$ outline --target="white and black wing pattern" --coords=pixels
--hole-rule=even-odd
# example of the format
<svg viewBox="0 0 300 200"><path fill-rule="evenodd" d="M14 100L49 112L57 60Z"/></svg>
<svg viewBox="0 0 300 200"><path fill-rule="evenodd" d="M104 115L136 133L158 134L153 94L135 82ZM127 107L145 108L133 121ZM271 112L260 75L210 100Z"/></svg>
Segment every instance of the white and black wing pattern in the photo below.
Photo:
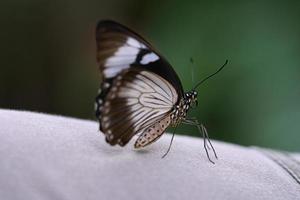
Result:
<svg viewBox="0 0 300 200"><path fill-rule="evenodd" d="M174 70L168 62L145 40L141 36L124 26L114 21L105 20L98 23L96 31L97 53L97 59L102 77L103 82L108 82L124 70L134 67L143 68L159 75L165 79L171 84L173 85L180 95L183 95L183 89L179 78Z"/></svg>
<svg viewBox="0 0 300 200"><path fill-rule="evenodd" d="M99 115L100 129L106 136L106 141L112 145L118 144L124 146L135 134L143 132L148 128L156 124L161 120L169 116L178 99L178 94L173 86L163 78L154 73L148 71L132 68L125 71L116 76L108 93L105 100L99 108Z"/></svg>
<svg viewBox="0 0 300 200"><path fill-rule="evenodd" d="M123 70L131 67L131 65L139 63L145 65L156 61L160 59L158 55L151 50L150 44L143 42L139 41L138 36L133 33L126 30L123 26L111 21L102 21L98 24L96 36L97 44L97 58L99 65L101 71L104 79L113 78L119 73Z"/></svg>

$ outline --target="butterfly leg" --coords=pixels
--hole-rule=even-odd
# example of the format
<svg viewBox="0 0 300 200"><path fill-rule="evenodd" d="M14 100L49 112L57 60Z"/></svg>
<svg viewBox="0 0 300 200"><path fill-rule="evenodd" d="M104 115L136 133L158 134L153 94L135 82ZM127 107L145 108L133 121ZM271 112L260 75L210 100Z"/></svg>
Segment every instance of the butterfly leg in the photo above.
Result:
<svg viewBox="0 0 300 200"><path fill-rule="evenodd" d="M207 140L209 143L210 147L208 146L207 146L209 150L211 146L211 148L213 151L215 158L218 159L216 152L210 140L207 130L203 124L200 124L198 120L196 119L194 119L195 123L199 126L200 126L200 127L202 131L201 131L205 137L204 136L205 140ZM199 127L198 128L199 130Z"/></svg>
<svg viewBox="0 0 300 200"><path fill-rule="evenodd" d="M196 119L193 118L189 119L185 119L183 122L183 123L191 125L197 126L198 129L200 133L202 133L203 136L204 148L206 152L206 154L210 162L214 164L214 163L211 159L209 155L208 150L210 150L210 147L213 150L215 158L218 159L216 152L208 136L207 130L206 129L203 124L199 123L200 122ZM209 146L207 143L208 140Z"/></svg>
<svg viewBox="0 0 300 200"><path fill-rule="evenodd" d="M202 132L204 132L206 138L209 143L209 144L212 149L214 153L215 158L218 159L216 152L211 142L206 129L204 125L202 124L200 125Z"/></svg>
<svg viewBox="0 0 300 200"><path fill-rule="evenodd" d="M191 119L187 119L195 124L192 125L200 126L201 131L200 129L199 131L203 134L203 138L207 139L209 143L210 146L207 145L207 142L206 144L208 149L212 148L213 151L216 158L216 159L218 158L215 150L211 142L207 131L204 125L200 123L199 122L196 118L189 118ZM199 130L199 127L198 128Z"/></svg>
<svg viewBox="0 0 300 200"><path fill-rule="evenodd" d="M196 125L200 133L201 132L203 134L204 146L206 153L206 154L208 158L211 163L215 164L211 159L208 152L209 146L207 145L206 138L207 140L206 135L204 130L203 132L203 126L196 124L198 125Z"/></svg>
<svg viewBox="0 0 300 200"><path fill-rule="evenodd" d="M175 134L175 133L177 126L178 125L176 125L174 130L172 136L169 146L166 152L162 157L163 158L165 158L169 152L171 148Z"/></svg>

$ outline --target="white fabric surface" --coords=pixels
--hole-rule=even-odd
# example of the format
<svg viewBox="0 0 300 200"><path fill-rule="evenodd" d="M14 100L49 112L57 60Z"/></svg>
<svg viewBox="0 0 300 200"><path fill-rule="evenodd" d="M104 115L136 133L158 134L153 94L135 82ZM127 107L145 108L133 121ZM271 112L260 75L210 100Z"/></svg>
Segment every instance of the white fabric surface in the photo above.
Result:
<svg viewBox="0 0 300 200"><path fill-rule="evenodd" d="M170 135L166 134L158 141L146 149L139 151L133 150L132 143L123 148L110 146L104 141L104 137L98 130L98 122L20 111L0 110L0 199L6 200L23 199L33 200L42 199L68 199L72 200L93 199L187 199L208 200L215 199L230 200L241 199L245 200L256 199L300 199L300 185L291 177L289 173L258 149L244 147L216 141L212 141L220 158L215 165L211 164L206 157L202 144L202 140L190 137L176 136L170 153L165 159L161 159L169 144ZM300 158L295 153L294 158Z"/></svg>

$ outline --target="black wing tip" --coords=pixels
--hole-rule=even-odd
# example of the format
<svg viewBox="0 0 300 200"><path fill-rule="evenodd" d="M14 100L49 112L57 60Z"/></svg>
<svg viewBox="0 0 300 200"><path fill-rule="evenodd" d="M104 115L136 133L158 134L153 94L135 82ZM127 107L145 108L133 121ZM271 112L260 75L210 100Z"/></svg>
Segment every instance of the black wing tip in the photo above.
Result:
<svg viewBox="0 0 300 200"><path fill-rule="evenodd" d="M97 27L102 26L110 25L115 24L119 24L119 23L113 20L109 19L105 19L103 20L99 20L97 24Z"/></svg>
<svg viewBox="0 0 300 200"><path fill-rule="evenodd" d="M115 28L117 27L121 28L125 28L125 26L118 22L114 20L109 19L106 19L98 21L96 28L96 30L98 30L102 28Z"/></svg>

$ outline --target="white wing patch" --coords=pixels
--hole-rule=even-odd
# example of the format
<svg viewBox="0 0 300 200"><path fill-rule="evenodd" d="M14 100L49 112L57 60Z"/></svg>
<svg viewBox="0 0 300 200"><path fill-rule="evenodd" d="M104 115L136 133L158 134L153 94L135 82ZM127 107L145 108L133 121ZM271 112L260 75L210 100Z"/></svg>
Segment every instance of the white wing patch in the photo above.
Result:
<svg viewBox="0 0 300 200"><path fill-rule="evenodd" d="M110 78L114 77L123 70L129 68L130 64L134 63L141 48L142 49L148 49L145 45L141 43L137 40L133 38L129 37L125 43L121 46L118 49L114 54L105 61L103 73L106 78Z"/></svg>
<svg viewBox="0 0 300 200"><path fill-rule="evenodd" d="M129 37L126 43L131 46L139 48L146 49L147 47L142 43L141 43L137 40L133 38Z"/></svg>
<svg viewBox="0 0 300 200"><path fill-rule="evenodd" d="M151 63L151 62L155 62L155 61L159 60L159 56L152 52L147 54L146 54L142 57L141 64L145 65Z"/></svg>

